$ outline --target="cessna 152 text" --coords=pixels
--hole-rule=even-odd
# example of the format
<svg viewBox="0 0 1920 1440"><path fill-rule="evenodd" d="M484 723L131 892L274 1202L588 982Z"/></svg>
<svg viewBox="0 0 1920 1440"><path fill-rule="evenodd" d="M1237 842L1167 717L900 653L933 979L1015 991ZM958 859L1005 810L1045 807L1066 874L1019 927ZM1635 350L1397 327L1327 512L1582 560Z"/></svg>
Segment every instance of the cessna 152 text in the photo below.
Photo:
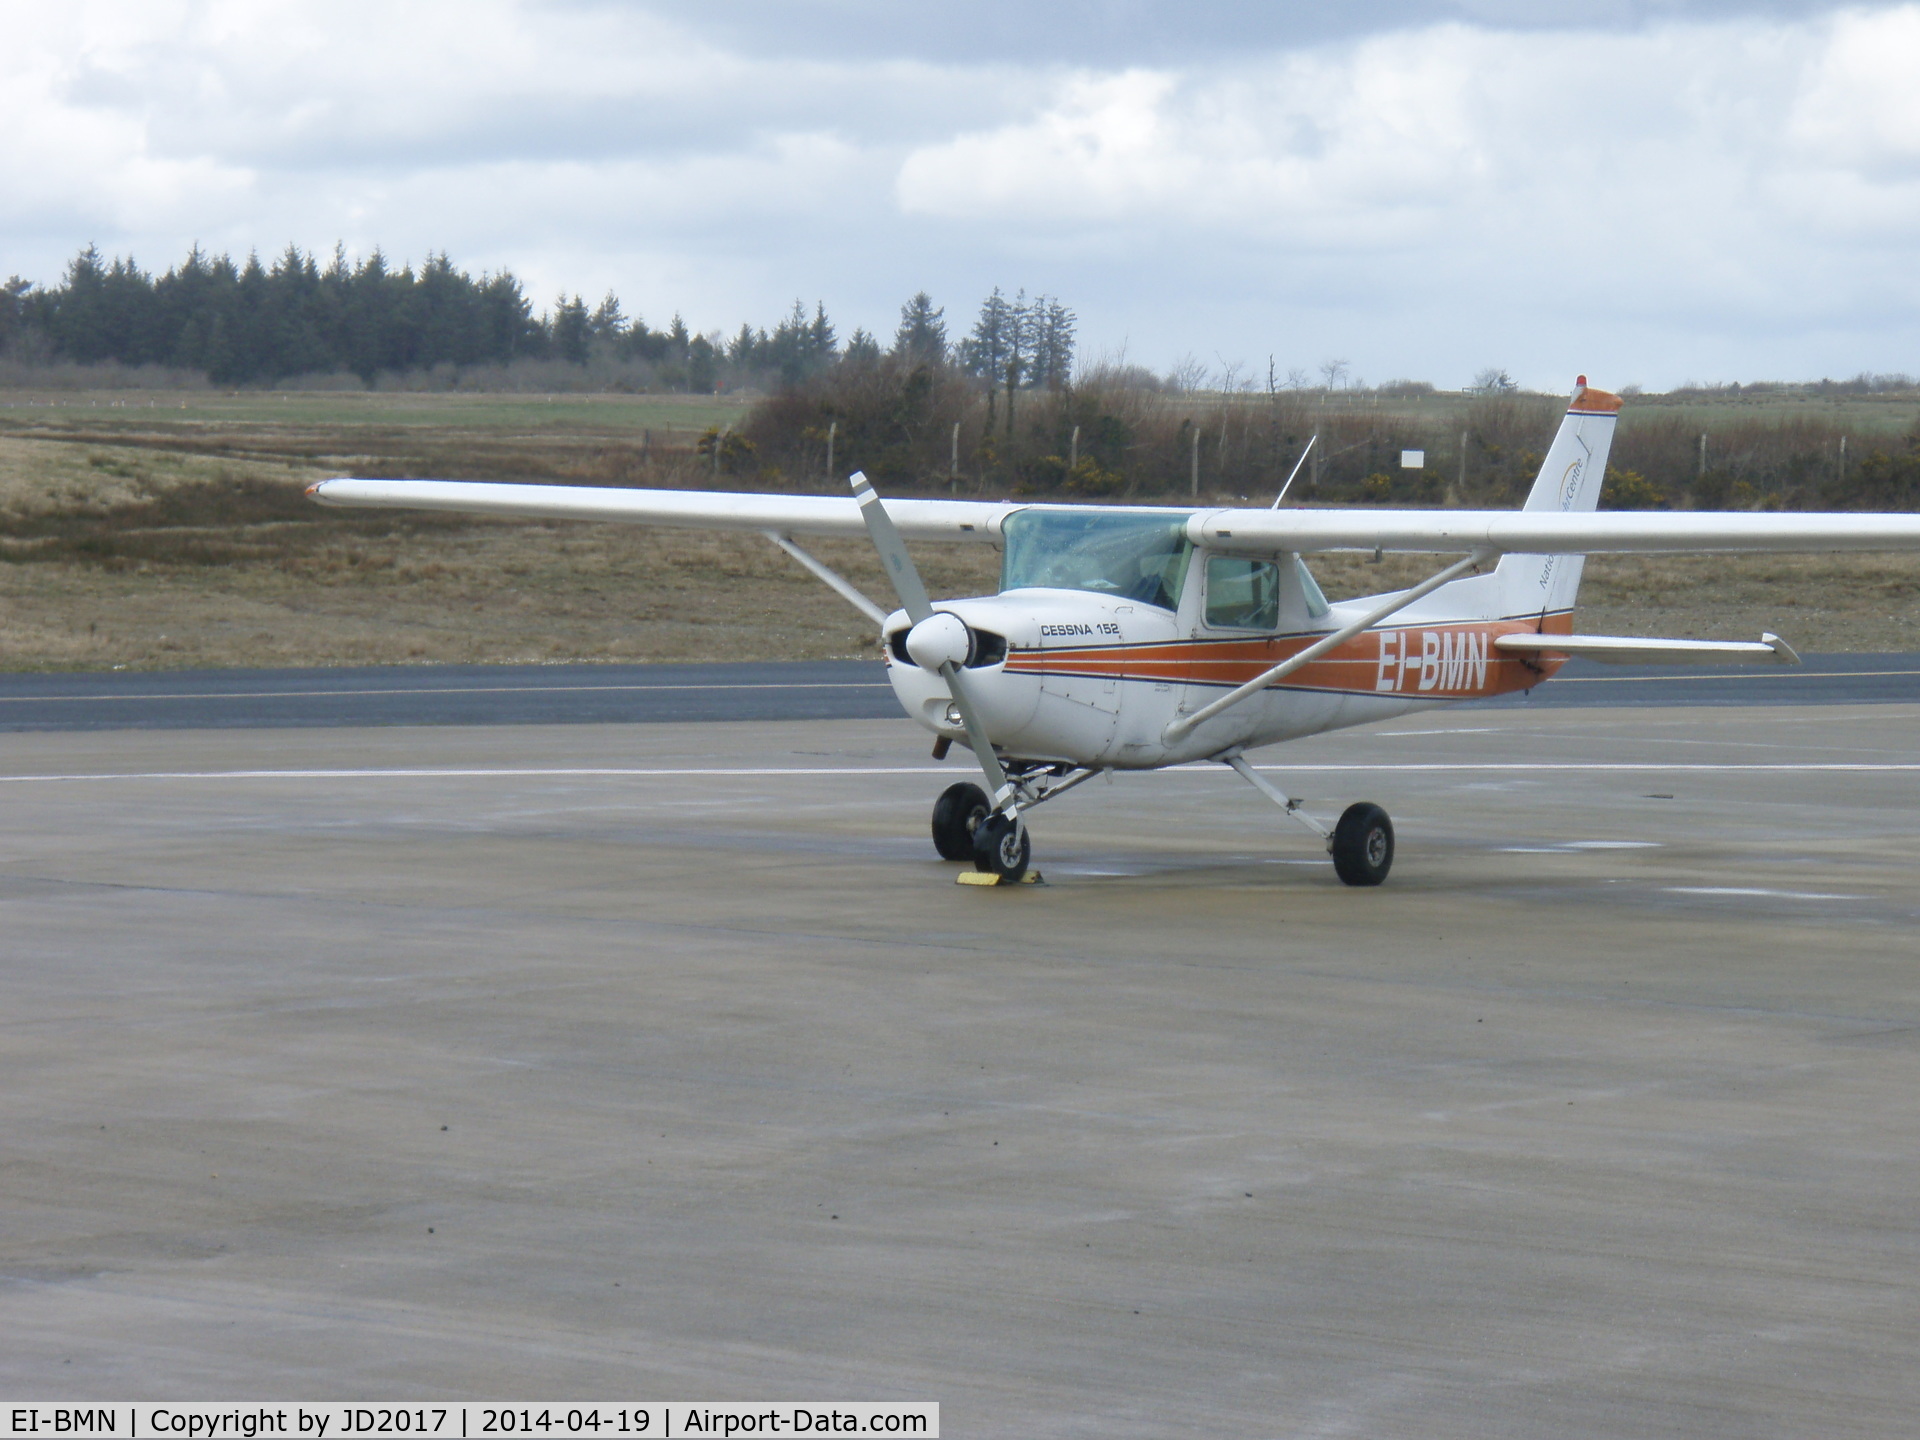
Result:
<svg viewBox="0 0 1920 1440"><path fill-rule="evenodd" d="M1380 884L1394 860L1393 825L1378 805L1355 802L1329 828L1247 764L1246 752L1282 741L1539 685L1574 655L1621 663L1798 663L1785 641L1719 642L1577 635L1571 622L1585 554L1605 552L1888 550L1920 547L1920 515L1596 511L1621 400L1581 380L1521 511L1088 506L945 500L882 500L862 474L852 475L853 498L344 478L317 483L308 492L321 503L758 531L871 618L879 629L892 687L907 714L935 735L936 757L958 742L972 751L986 783L951 785L934 805L932 830L940 855L1013 880L1030 865L1029 811L1097 775L1206 761L1227 765L1325 841L1340 879L1355 886ZM1417 552L1460 555L1405 591L1329 604L1301 557L1322 551ZM1004 555L999 594L932 602L906 549L905 539L999 545ZM796 536L864 534L875 544L900 605L890 614L800 546Z"/></svg>

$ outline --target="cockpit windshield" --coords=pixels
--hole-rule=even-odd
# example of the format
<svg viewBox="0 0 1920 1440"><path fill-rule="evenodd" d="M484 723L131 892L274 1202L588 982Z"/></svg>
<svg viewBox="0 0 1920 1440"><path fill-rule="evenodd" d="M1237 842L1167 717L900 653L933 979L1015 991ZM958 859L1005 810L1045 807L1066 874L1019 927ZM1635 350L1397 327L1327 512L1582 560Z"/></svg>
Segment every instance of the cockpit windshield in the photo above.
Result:
<svg viewBox="0 0 1920 1440"><path fill-rule="evenodd" d="M1177 609L1192 548L1186 536L1187 513L1154 514L1031 509L1014 512L1005 519L1002 591L1031 587L1074 589L1115 596L1172 610Z"/></svg>

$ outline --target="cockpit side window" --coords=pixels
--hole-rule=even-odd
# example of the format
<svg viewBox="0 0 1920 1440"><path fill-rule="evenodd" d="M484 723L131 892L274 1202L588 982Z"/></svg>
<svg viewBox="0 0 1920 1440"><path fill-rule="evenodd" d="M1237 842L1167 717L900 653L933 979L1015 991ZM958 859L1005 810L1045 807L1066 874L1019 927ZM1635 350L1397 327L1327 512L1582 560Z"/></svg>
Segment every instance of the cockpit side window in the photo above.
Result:
<svg viewBox="0 0 1920 1440"><path fill-rule="evenodd" d="M1277 628L1279 613L1280 570L1275 562L1234 556L1212 555L1207 558L1205 623L1210 627L1272 630Z"/></svg>
<svg viewBox="0 0 1920 1440"><path fill-rule="evenodd" d="M1049 510L1037 508L1015 512L1004 521L1002 591L1034 587L1084 590L1172 610L1177 610L1193 548L1186 535L1187 514L1178 512L1150 514L1086 510Z"/></svg>

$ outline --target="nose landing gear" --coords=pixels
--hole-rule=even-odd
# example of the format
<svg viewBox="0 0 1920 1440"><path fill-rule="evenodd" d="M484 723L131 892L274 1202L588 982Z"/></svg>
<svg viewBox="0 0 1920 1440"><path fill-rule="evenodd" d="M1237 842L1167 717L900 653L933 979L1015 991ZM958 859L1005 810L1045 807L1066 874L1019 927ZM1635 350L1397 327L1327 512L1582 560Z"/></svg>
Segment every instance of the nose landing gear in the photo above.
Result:
<svg viewBox="0 0 1920 1440"><path fill-rule="evenodd" d="M1031 857L1031 842L1025 826L1012 816L993 813L989 797L979 786L959 782L942 793L933 808L931 829L935 847L944 860L972 862L977 871L1016 883L1027 873Z"/></svg>
<svg viewBox="0 0 1920 1440"><path fill-rule="evenodd" d="M1027 873L1031 857L1031 842L1025 826L1015 818L1000 813L986 818L974 832L973 862L977 871L999 876L1003 882L1016 883Z"/></svg>
<svg viewBox="0 0 1920 1440"><path fill-rule="evenodd" d="M932 814L932 835L939 854L947 860L971 861L979 874L996 876L1001 883L1038 882L1038 872L1030 873L1031 843L1024 820L1025 812L1065 793L1105 771L1058 762L1007 761L1009 795L1003 808L996 813L992 799L979 787L969 783L952 784L937 800Z"/></svg>

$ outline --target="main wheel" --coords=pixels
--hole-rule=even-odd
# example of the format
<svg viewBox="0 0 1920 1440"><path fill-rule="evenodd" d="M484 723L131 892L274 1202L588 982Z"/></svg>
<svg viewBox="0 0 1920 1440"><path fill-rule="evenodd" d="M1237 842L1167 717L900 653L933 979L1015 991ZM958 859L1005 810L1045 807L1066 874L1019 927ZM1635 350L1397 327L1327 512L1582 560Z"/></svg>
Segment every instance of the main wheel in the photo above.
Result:
<svg viewBox="0 0 1920 1440"><path fill-rule="evenodd" d="M966 861L974 858L974 833L990 811L990 800L979 786L967 783L956 783L943 792L933 808L931 825L934 844L941 858L951 861Z"/></svg>
<svg viewBox="0 0 1920 1440"><path fill-rule="evenodd" d="M1031 850L1030 840L1025 828L1005 815L995 814L986 818L974 832L973 857L976 870L997 875L1008 881L1017 881L1025 875L1029 865Z"/></svg>
<svg viewBox="0 0 1920 1440"><path fill-rule="evenodd" d="M1394 831L1387 813L1375 804L1360 802L1349 806L1339 819L1334 832L1331 853L1338 877L1349 886L1377 886L1387 878L1394 856Z"/></svg>

